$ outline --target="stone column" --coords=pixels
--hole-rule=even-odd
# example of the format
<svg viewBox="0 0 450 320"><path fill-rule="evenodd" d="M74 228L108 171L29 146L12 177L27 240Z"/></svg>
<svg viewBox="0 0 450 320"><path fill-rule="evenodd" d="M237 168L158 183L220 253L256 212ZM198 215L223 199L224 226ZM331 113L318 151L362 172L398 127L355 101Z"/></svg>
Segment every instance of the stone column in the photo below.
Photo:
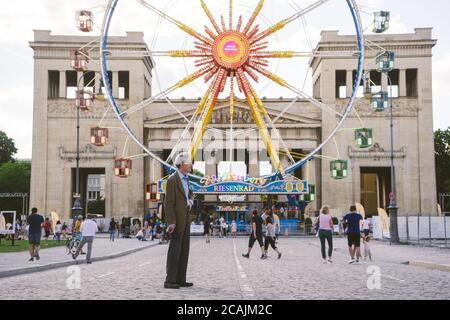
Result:
<svg viewBox="0 0 450 320"><path fill-rule="evenodd" d="M99 91L100 83L100 75L101 74L97 73L93 76L95 76L94 85L94 94L97 94L100 90Z"/></svg>
<svg viewBox="0 0 450 320"><path fill-rule="evenodd" d="M83 72L79 71L77 73L77 85L79 80L80 88L83 88L84 86L84 78L80 80L80 78L84 77L83 76Z"/></svg>
<svg viewBox="0 0 450 320"><path fill-rule="evenodd" d="M118 98L119 96L119 83L118 71L114 71L113 73L112 71L112 78L113 78L112 82L113 87L112 88L113 96L114 98Z"/></svg>
<svg viewBox="0 0 450 320"><path fill-rule="evenodd" d="M209 157L209 159L207 158L206 157L205 172L206 170L205 175L208 176L217 176L217 166L216 157ZM205 201L217 201L217 196L215 195L205 195Z"/></svg>
<svg viewBox="0 0 450 320"><path fill-rule="evenodd" d="M145 158L146 160L144 163L144 172L146 173L145 178L145 183L157 183L162 177L163 179L163 166L156 160L152 158ZM147 204L148 208L157 208L157 202L149 202L151 203ZM154 154L161 158L163 153L162 151L152 151ZM147 199L145 201L148 203Z"/></svg>
<svg viewBox="0 0 450 320"><path fill-rule="evenodd" d="M387 74L383 72L381 75L381 90L384 91L388 91L388 79Z"/></svg>
<svg viewBox="0 0 450 320"><path fill-rule="evenodd" d="M280 155L280 161L283 168L287 168L289 165L289 159L287 155ZM287 202L288 200L287 196L285 195L279 195L278 197L278 201L281 202Z"/></svg>
<svg viewBox="0 0 450 320"><path fill-rule="evenodd" d="M316 180L316 161L319 161L315 159L311 161L308 161L302 168L302 174L303 180L307 180L309 186L310 184L315 185L316 189L316 201L310 203L306 209L305 211L305 215L307 216L311 216L309 212L313 212L318 209L317 208L317 198L318 188ZM304 151L305 155L311 151Z"/></svg>
<svg viewBox="0 0 450 320"><path fill-rule="evenodd" d="M406 97L407 95L406 78L406 71L405 69L401 69L400 71L399 69L399 97Z"/></svg>
<svg viewBox="0 0 450 320"><path fill-rule="evenodd" d="M66 98L66 71L60 71L59 84L59 98Z"/></svg>
<svg viewBox="0 0 450 320"><path fill-rule="evenodd" d="M353 89L353 70L347 70L346 75L346 98L351 97Z"/></svg>
<svg viewBox="0 0 450 320"><path fill-rule="evenodd" d="M257 177L261 174L260 173L259 154L257 150L249 150L249 155L248 172L249 176L253 177ZM252 196L248 196L249 201L258 201L260 196L258 195L250 195Z"/></svg>
<svg viewBox="0 0 450 320"><path fill-rule="evenodd" d="M120 214L115 206L114 200L115 194L115 177L113 173L112 165L105 167L105 200L106 198L105 205L105 217L110 218L114 218L118 221L120 217Z"/></svg>

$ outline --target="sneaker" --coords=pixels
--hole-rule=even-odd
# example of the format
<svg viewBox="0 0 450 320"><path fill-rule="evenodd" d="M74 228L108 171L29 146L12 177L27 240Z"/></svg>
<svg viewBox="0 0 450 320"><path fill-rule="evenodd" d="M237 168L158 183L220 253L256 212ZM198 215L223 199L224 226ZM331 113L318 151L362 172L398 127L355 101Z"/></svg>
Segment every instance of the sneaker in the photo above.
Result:
<svg viewBox="0 0 450 320"><path fill-rule="evenodd" d="M333 263L332 259L330 258L328 258L327 261L329 263Z"/></svg>
<svg viewBox="0 0 450 320"><path fill-rule="evenodd" d="M323 264L327 264L327 260L326 259L322 259L323 263Z"/></svg>
<svg viewBox="0 0 450 320"><path fill-rule="evenodd" d="M249 259L249 254L242 254L242 257Z"/></svg>
<svg viewBox="0 0 450 320"><path fill-rule="evenodd" d="M39 253L36 252L35 256L36 260L40 260L40 258Z"/></svg>
<svg viewBox="0 0 450 320"><path fill-rule="evenodd" d="M352 264L355 263L355 259L353 258L349 260L348 263L348 264Z"/></svg>
<svg viewBox="0 0 450 320"><path fill-rule="evenodd" d="M278 259L280 259L282 254L280 253L278 253Z"/></svg>
<svg viewBox="0 0 450 320"><path fill-rule="evenodd" d="M358 258L355 262L355 264L359 264L360 262Z"/></svg>
<svg viewBox="0 0 450 320"><path fill-rule="evenodd" d="M268 256L266 255L262 255L260 259L262 259L263 260L268 258Z"/></svg>
<svg viewBox="0 0 450 320"><path fill-rule="evenodd" d="M28 260L29 262L34 261L34 258L33 257Z"/></svg>

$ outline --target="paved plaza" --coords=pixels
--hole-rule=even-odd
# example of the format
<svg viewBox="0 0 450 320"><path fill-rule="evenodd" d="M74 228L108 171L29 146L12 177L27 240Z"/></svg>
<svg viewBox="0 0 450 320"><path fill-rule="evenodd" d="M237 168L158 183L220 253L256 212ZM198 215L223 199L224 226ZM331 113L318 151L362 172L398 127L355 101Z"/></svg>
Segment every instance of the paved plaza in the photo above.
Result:
<svg viewBox="0 0 450 320"><path fill-rule="evenodd" d="M96 262L91 265L83 264L0 279L0 299L186 299L212 299L216 300L243 299L271 300L280 299L450 299L450 272L405 264L405 262L424 261L431 265L450 266L450 253L449 249L429 248L414 246L389 246L389 243L371 242L374 261L353 265L347 265L348 256L345 238L335 238L334 264L323 264L321 260L319 240L315 238L280 238L279 245L283 255L279 261L271 250L267 260L259 260L260 250L255 247L249 260L240 256L247 247L247 238L213 238L210 244L206 244L201 237L192 237L188 274L188 281L194 282L194 287L176 290L164 289L165 268L167 245L156 245L122 257ZM103 245L94 246L94 255L101 255L98 251ZM0 255L2 262L6 255ZM26 252L22 256L26 260Z"/></svg>

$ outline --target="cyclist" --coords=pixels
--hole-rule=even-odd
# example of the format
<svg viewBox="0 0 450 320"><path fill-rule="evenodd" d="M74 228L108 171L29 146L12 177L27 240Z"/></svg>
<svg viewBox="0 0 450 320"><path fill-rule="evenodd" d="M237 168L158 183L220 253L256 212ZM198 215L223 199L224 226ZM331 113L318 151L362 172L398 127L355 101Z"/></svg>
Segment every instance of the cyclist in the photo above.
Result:
<svg viewBox="0 0 450 320"><path fill-rule="evenodd" d="M82 234L80 230L81 229L81 225L83 221L83 216L81 215L79 215L77 220L75 224L74 232L74 236L76 239L78 243L80 243L82 238ZM80 253L80 254L84 255L85 254L82 249Z"/></svg>

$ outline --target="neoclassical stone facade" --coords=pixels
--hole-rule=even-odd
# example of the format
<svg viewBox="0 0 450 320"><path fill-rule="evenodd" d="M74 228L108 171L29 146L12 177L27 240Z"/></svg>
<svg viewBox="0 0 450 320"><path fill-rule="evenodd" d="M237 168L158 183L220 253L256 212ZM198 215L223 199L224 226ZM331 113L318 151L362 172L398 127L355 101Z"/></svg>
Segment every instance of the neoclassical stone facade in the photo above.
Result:
<svg viewBox="0 0 450 320"><path fill-rule="evenodd" d="M76 49L94 39L90 37L54 36L48 31L35 31L35 38L30 44L34 51L34 99L31 204L43 212L57 211L64 219L69 218L73 200L76 147L76 111L74 100L69 94L74 77L70 64L69 49ZM437 213L436 197L432 114L432 49L436 42L432 38L431 29L416 29L414 34L368 36L370 40L389 50L396 51L395 70L392 74L398 96L393 99L394 133L395 139L394 148L399 214ZM374 146L368 149L356 148L353 130L341 130L334 141L323 148L322 155L342 158L349 162L348 178L338 181L331 178L329 162L326 158L317 158L296 172L297 176L316 185L316 200L307 207L306 213L313 213L323 205L329 205L334 215L339 216L354 202L362 203L371 215L377 207L386 207L387 195L390 190L390 142L389 111L374 113L366 100L359 98L355 105L358 115L351 113L343 128L359 128L363 125L374 130ZM96 101L90 111L82 112L80 134L82 181L89 174L105 174L106 217L142 216L147 208L155 205L145 201L145 185L164 176L164 170L158 162L148 157L133 159L132 175L126 179L115 177L113 173L113 158L124 154L131 155L142 153L136 146L128 141L111 111L106 112L109 103ZM310 104L309 100L282 98L264 98L263 102L285 142L282 147L300 153L306 153L314 149L335 125L336 117ZM124 37L111 37L110 44L111 56L108 67L111 74L113 93L123 109L151 96L152 70L155 62L149 57L134 57L125 53L148 50L141 33L130 32ZM133 114L128 122L139 138L154 152L162 158L166 158L176 144L199 101L199 98L155 101L152 106ZM310 60L315 97L340 112L350 96L356 60L352 57L321 57ZM249 176L260 176L260 161L268 160L256 130L245 130L255 127L244 100L236 99L233 130L242 130L234 146L235 160L246 162ZM219 101L196 160L205 162L206 175L217 175L217 162L227 160L229 156L226 131L229 127L229 100L225 98ZM355 51L354 37L340 35L334 31L324 31L317 47L319 51ZM108 144L102 148L89 144L89 129L100 124L110 128ZM97 70L98 49L92 48L89 70ZM387 76L379 75L379 87L385 91L388 87ZM246 198L257 207L258 195ZM206 201L218 201L217 196L207 196ZM284 154L280 160L285 166L289 161ZM373 59L373 52L367 50L367 60ZM374 62L365 69L376 70ZM81 192L85 198L86 187L82 185ZM79 71L76 75L77 80L83 75ZM280 196L277 200L283 202L286 198ZM372 79L378 82L375 72ZM100 85L97 78L95 88ZM283 111L290 104L290 109Z"/></svg>

